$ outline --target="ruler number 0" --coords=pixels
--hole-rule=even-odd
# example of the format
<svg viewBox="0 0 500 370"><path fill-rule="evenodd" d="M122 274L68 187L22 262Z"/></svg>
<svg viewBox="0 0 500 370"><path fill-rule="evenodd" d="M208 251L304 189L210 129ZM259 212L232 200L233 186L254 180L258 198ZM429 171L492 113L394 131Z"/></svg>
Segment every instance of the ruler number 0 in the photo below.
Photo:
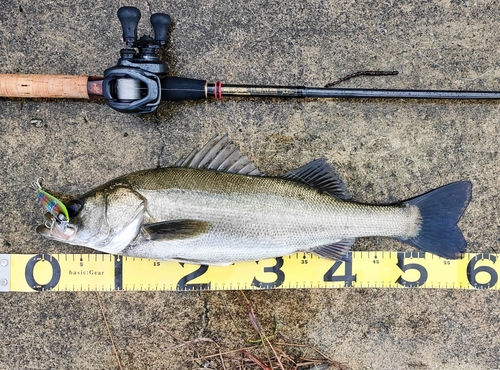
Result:
<svg viewBox="0 0 500 370"><path fill-rule="evenodd" d="M54 288L59 282L61 275L61 268L59 262L53 257L48 254L40 254L31 258L26 265L25 270L25 278L27 283L33 290L38 291L50 290ZM44 262L49 262L52 267L52 276L50 280L47 284L42 285L37 282L34 277L34 269L36 264L43 261Z"/></svg>

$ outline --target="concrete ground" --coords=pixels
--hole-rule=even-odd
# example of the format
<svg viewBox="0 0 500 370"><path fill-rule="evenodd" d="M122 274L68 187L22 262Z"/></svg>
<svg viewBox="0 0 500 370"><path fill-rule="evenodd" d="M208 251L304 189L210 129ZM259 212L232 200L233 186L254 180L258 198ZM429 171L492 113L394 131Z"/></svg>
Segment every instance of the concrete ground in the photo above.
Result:
<svg viewBox="0 0 500 370"><path fill-rule="evenodd" d="M468 179L473 183L473 200L460 223L471 252L496 253L500 241L499 172L500 102L473 102L378 100L294 101L248 99L165 104L154 114L146 116L120 114L101 102L9 99L0 99L0 214L0 253L91 253L86 249L44 240L33 231L43 216L29 183L42 176L49 188L77 195L114 177L136 170L169 164L218 133L227 133L267 174L278 175L318 157L327 157L341 173L355 199L367 202L387 202L408 198L455 180ZM0 11L0 73L25 73L99 75L116 62L121 44L121 29L115 14L119 6L134 5L144 13L139 33L150 32L146 22L151 12L168 12L174 23L168 48L162 55L173 75L235 83L308 85L317 87L359 70L399 70L399 77L365 77L346 82L343 87L499 90L500 70L499 9L495 1L300 1L157 1L54 1L14 0L2 3ZM240 292L88 292L66 293L0 293L0 369L173 369L222 368L220 362L193 361L198 355L168 334L187 340L211 338L225 351L245 346L245 339L255 335L248 318L247 304ZM354 369L500 369L499 292L485 290L335 289L325 290L250 291L246 293L268 334L273 330L273 316L279 324L279 341L311 346ZM354 250L413 250L401 244L381 238L358 239ZM200 346L202 354L217 353L217 346ZM110 342L103 311L114 341ZM116 359L113 342L120 360Z"/></svg>

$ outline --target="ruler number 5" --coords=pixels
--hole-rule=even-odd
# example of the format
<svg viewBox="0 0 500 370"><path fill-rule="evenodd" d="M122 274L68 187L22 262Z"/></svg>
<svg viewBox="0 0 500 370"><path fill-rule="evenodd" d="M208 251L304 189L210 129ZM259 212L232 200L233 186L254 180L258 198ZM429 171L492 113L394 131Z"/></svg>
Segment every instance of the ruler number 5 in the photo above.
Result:
<svg viewBox="0 0 500 370"><path fill-rule="evenodd" d="M398 252L397 256L398 260L397 265L403 272L410 270L417 270L420 275L417 281L408 281L403 278L402 275L396 280L396 283L403 285L405 287L417 287L422 286L426 282L428 277L428 273L425 267L417 263L413 263L405 264L405 258L425 258L425 252Z"/></svg>

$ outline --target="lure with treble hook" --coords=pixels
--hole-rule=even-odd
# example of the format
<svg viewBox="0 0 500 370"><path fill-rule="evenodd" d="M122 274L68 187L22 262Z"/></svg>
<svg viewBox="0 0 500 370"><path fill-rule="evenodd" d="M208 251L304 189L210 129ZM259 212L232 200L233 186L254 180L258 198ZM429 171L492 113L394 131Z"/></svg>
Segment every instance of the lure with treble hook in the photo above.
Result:
<svg viewBox="0 0 500 370"><path fill-rule="evenodd" d="M42 206L53 216L53 221L56 221L60 223L67 224L69 221L69 214L67 209L63 202L58 199L43 189L41 183L42 179L38 179L33 185L37 191L37 197Z"/></svg>
<svg viewBox="0 0 500 370"><path fill-rule="evenodd" d="M145 35L137 40L137 29L141 14L136 7L122 7L117 11L123 30L123 38L127 46L120 51L121 56L116 66L106 69L103 77L60 75L40 75L0 74L0 96L28 98L73 98L88 99L92 97L104 98L111 108L124 113L149 113L155 111L162 101L200 100L212 97L218 99L225 96L297 98L372 98L423 99L500 99L500 91L455 91L433 90L408 90L331 88L335 84L360 75L395 75L397 71L364 71L347 76L335 83L320 87L223 84L219 81L210 83L205 80L167 76L167 67L156 54L157 50L166 46L171 19L169 15L162 13L153 14L150 19L154 32L154 38Z"/></svg>

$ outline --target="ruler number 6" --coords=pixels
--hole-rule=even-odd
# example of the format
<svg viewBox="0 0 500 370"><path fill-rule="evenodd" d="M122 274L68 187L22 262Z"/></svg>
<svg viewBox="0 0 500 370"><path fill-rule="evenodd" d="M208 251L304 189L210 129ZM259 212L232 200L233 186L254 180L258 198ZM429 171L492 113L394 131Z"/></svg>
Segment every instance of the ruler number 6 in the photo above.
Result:
<svg viewBox="0 0 500 370"><path fill-rule="evenodd" d="M498 275L494 268L487 266L482 266L476 267L476 263L484 259L490 260L494 264L496 261L496 255L486 254L479 254L470 260L467 266L467 277L469 282L473 287L481 289L488 289L492 287L497 284L498 280ZM476 279L477 273L484 272L490 275L490 280L485 283L478 283Z"/></svg>

